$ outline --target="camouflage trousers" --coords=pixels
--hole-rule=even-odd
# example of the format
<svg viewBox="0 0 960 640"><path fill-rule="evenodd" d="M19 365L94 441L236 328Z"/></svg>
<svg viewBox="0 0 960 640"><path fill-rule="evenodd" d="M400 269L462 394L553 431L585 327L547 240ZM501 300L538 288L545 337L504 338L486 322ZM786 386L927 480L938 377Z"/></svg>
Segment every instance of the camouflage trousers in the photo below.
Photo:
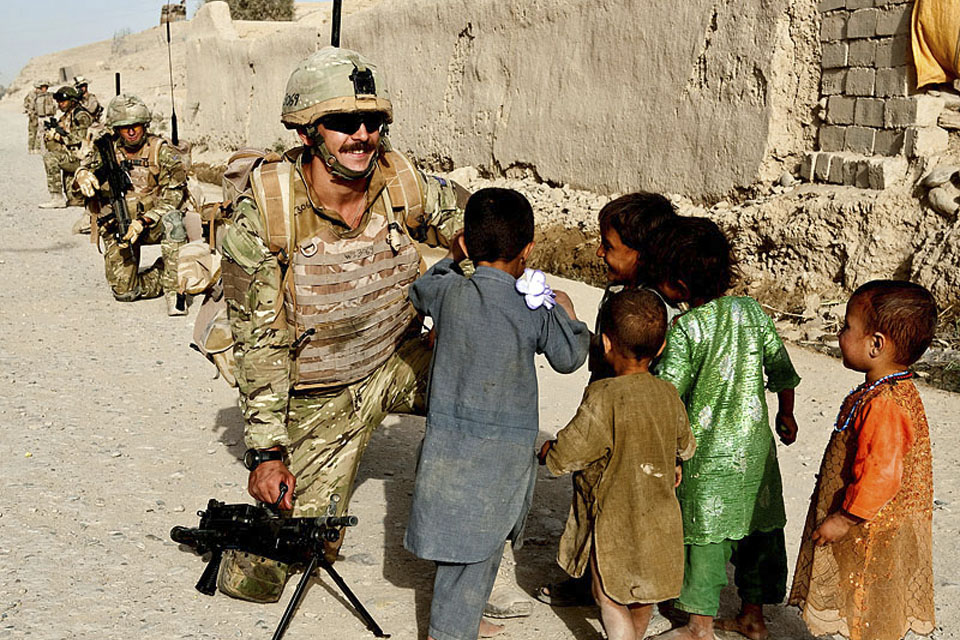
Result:
<svg viewBox="0 0 960 640"><path fill-rule="evenodd" d="M48 193L57 198L65 193L69 202L82 204L82 198L78 190L72 187L73 175L79 167L79 161L73 153L64 147L61 147L44 152L43 159L47 180Z"/></svg>
<svg viewBox="0 0 960 640"><path fill-rule="evenodd" d="M32 152L40 150L40 144L37 136L39 125L39 119L35 116L30 116L28 119L28 151Z"/></svg>
<svg viewBox="0 0 960 640"><path fill-rule="evenodd" d="M420 337L412 337L402 344L391 358L367 378L334 393L291 396L288 418L288 431L292 441L285 462L296 478L293 517L308 517L325 514L335 493L341 498L336 504L336 515L346 514L362 455L374 430L379 426L388 413L405 413L424 414L428 371L432 352ZM258 602L272 602L279 599L289 572L288 566L268 559L239 552L224 552L218 583L219 588L228 595Z"/></svg>
<svg viewBox="0 0 960 640"><path fill-rule="evenodd" d="M145 229L136 243L122 248L114 237L112 225L100 228L100 236L104 245L103 251L105 276L117 301L129 302L139 299L154 298L168 292L176 293L179 249L186 242L186 233L182 221L182 212L175 210L164 215L159 222ZM142 272L139 267L142 245L157 245L161 247L161 258Z"/></svg>

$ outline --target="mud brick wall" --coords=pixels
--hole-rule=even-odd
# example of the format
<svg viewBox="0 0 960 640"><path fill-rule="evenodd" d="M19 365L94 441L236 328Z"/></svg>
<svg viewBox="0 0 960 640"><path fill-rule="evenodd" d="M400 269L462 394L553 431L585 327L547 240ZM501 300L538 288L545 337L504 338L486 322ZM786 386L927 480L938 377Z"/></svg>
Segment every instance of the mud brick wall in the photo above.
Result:
<svg viewBox="0 0 960 640"><path fill-rule="evenodd" d="M910 0L822 0L818 6L821 16L822 67L821 102L825 107L818 137L818 152L807 156L801 171L806 179L882 190L904 176L909 158L933 155L945 149L948 141L948 131L937 127L937 120L944 105L941 98L916 93L916 77L912 59L911 24L914 3Z"/></svg>

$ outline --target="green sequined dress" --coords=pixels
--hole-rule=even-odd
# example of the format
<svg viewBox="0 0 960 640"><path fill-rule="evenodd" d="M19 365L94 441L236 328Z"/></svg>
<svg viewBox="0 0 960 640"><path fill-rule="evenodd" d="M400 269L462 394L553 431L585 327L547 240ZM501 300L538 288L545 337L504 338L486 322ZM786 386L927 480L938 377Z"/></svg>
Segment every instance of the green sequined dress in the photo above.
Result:
<svg viewBox="0 0 960 640"><path fill-rule="evenodd" d="M720 297L679 317L668 333L667 346L658 366L658 376L674 384L685 404L697 444L697 454L683 465L683 480L677 491L682 510L685 544L705 544L740 539L754 531L768 531L783 527L786 521L776 446L769 423L764 387L773 393L796 387L800 380L771 320L751 297Z"/></svg>

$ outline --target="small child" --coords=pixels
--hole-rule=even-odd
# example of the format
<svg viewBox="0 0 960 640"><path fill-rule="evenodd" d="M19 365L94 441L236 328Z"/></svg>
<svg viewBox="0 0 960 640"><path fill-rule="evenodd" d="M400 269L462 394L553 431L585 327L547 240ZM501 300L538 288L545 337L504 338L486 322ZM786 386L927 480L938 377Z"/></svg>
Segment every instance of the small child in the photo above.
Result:
<svg viewBox="0 0 960 640"><path fill-rule="evenodd" d="M430 372L426 428L418 465L410 518L404 541L406 549L437 564L428 636L433 640L475 640L480 633L487 637L503 628L482 619L483 609L494 583L505 542L510 538L519 547L519 536L531 502L536 476L536 461L533 451L538 433L538 390L534 355L542 352L555 370L568 374L581 366L587 357L589 331L584 323L577 321L569 297L556 291L556 307L548 288L533 289L531 283L543 278L539 272L525 272L525 263L533 247L534 221L530 204L518 191L490 188L474 193L465 207L463 236L451 245L456 248L410 287L410 300L420 313L433 318L436 337ZM455 266L465 255L477 266L473 275L467 279Z"/></svg>
<svg viewBox="0 0 960 640"><path fill-rule="evenodd" d="M938 314L932 294L921 286L903 281L876 280L859 287L849 301L839 341L845 367L865 373L865 382L850 392L843 403L823 458L805 526L789 603L800 606L806 623L813 635L840 634L852 640L899 640L909 631L928 635L934 628L932 537L933 478L930 436L923 405L907 368L919 359L933 338Z"/></svg>
<svg viewBox="0 0 960 640"><path fill-rule="evenodd" d="M647 288L660 295L651 285L641 258L641 251L645 238L663 222L676 217L676 211L669 199L659 194L644 192L635 192L616 198L602 207L598 216L601 239L596 255L604 261L607 268L607 286L600 304L601 310L610 295L624 289ZM590 382L612 376L613 372L606 362L600 339L602 331L599 319L603 314L599 313L595 333L592 337L589 367L591 373ZM679 311L660 296L666 307L668 328Z"/></svg>
<svg viewBox="0 0 960 640"><path fill-rule="evenodd" d="M538 458L556 475L574 471L574 499L560 545L557 561L570 576L581 577L589 567L594 598L600 609L602 624L610 640L642 640L652 615L654 604L679 595L683 569L683 534L679 505L674 491L681 478L680 460L690 459L696 446L682 402L673 386L649 374L649 364L663 350L666 327L665 306L656 294L647 290L627 290L613 295L602 309L604 331L602 338L604 353L616 376L589 384L575 418L551 441L544 443Z"/></svg>
<svg viewBox="0 0 960 640"><path fill-rule="evenodd" d="M691 306L668 331L667 345L656 370L662 379L673 383L685 404L698 447L697 454L684 464L683 480L677 489L684 522L685 562L683 586L674 608L690 613L689 623L660 637L675 639L712 638L714 628L737 631L755 640L767 637L762 605L782 602L786 591L787 562L783 531L786 520L776 448L768 421L764 388L778 394L777 430L786 445L796 440L797 426L793 414L794 390L800 381L772 321L752 298L724 296L733 281L735 265L729 241L716 224L706 218L678 217L661 225L649 236L644 255L653 282L668 300ZM726 564L731 559L743 608L735 619L716 621L721 591L727 582Z"/></svg>

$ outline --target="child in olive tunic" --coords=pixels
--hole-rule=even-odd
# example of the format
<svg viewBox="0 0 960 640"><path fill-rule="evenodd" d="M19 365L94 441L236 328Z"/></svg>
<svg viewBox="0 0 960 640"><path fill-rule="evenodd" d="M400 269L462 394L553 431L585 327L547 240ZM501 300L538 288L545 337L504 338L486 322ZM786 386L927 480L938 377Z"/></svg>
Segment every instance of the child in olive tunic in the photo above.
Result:
<svg viewBox="0 0 960 640"><path fill-rule="evenodd" d="M602 309L602 340L605 357L615 375L589 384L575 418L540 450L540 460L556 475L576 470L574 500L561 541L557 562L573 577L582 576L589 563L594 598L600 609L602 622L609 640L642 640L653 611L653 604L679 595L683 569L683 536L680 509L675 493L681 471L679 461L691 458L696 447L682 402L672 384L656 379L649 371L649 364L663 348L666 329L666 307L655 293L647 290L627 290L613 295Z"/></svg>
<svg viewBox="0 0 960 640"><path fill-rule="evenodd" d="M555 370L568 374L582 365L587 356L589 332L585 324L576 320L569 297L557 291L556 304L540 272L525 271L525 262L533 246L533 214L529 202L518 192L506 189L484 189L473 194L465 207L463 245L477 268L469 279L454 267L455 250L411 286L409 298L419 312L433 318L437 338L430 370L426 429L418 465L410 518L404 541L406 549L437 564L428 635L434 640L476 640L479 630L489 634L500 628L482 620L482 611L493 586L505 541L517 540L531 502L536 473L535 443L539 430L535 355L542 352Z"/></svg>

